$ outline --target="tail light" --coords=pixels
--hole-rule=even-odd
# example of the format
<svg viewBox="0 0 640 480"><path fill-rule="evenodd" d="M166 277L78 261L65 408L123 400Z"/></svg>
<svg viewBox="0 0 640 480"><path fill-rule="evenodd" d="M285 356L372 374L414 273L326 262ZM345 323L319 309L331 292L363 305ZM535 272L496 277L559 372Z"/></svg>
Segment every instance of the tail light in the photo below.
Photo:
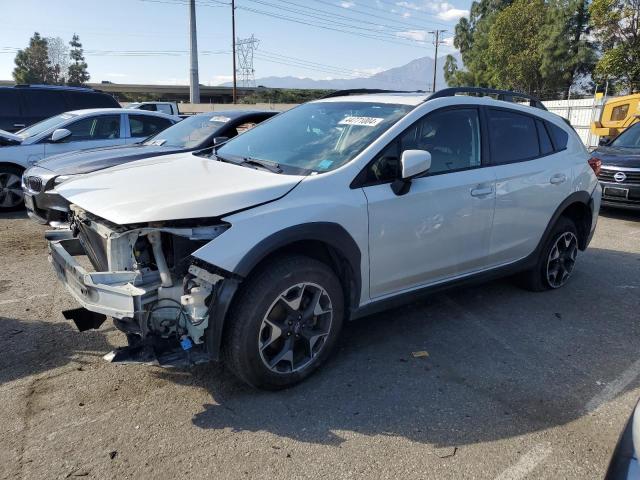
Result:
<svg viewBox="0 0 640 480"><path fill-rule="evenodd" d="M599 158L595 157L591 157L588 161L588 162L590 166L593 170L596 176L599 176L601 169L602 165L602 161Z"/></svg>

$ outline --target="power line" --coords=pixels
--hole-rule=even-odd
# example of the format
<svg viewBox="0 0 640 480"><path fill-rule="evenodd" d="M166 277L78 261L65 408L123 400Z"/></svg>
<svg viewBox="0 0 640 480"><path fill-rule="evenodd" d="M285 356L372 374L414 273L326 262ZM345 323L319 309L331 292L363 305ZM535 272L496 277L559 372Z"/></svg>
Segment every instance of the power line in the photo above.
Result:
<svg viewBox="0 0 640 480"><path fill-rule="evenodd" d="M430 28L422 24L420 24L404 21L390 19L388 16L383 16L359 10L355 8L344 9L338 5L324 0L312 0L318 3L331 7L336 8L343 10L348 10L352 12L361 14L362 15L366 15L370 17L392 22L400 25L404 27L411 27L421 29Z"/></svg>
<svg viewBox="0 0 640 480"><path fill-rule="evenodd" d="M242 10L283 20L290 22L319 28L327 30L339 32L361 37L388 43L404 46L419 47L418 42L414 43L390 40L390 39L378 36L336 28L323 24L314 23L301 20L297 18L256 9L239 6L237 8Z"/></svg>
<svg viewBox="0 0 640 480"><path fill-rule="evenodd" d="M304 9L303 10L287 7L276 6L269 2L262 0L246 0L254 3L258 3L282 10L306 15L336 24L367 31L371 31L380 34L387 34L380 29L382 28L390 29L394 34L398 32L399 27L390 25L382 24L378 22L359 19L311 7L286 0L275 0L283 3ZM335 18L346 20L352 22L357 22L357 24L353 24L335 23ZM375 28L359 26L359 24L373 25ZM392 38L399 38L395 35L391 35ZM317 12L319 13L310 13L307 11ZM407 25L402 28L405 28L410 25Z"/></svg>

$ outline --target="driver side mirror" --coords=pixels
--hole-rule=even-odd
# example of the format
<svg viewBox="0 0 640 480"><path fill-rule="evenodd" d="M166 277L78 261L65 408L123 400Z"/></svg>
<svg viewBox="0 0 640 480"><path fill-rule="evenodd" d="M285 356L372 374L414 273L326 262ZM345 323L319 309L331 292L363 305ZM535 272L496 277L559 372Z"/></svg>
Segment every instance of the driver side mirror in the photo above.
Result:
<svg viewBox="0 0 640 480"><path fill-rule="evenodd" d="M394 193L399 196L406 194L409 191L412 179L423 174L429 170L431 166L431 155L428 151L422 150L405 150L402 154L400 162L401 178L392 182L391 187Z"/></svg>
<svg viewBox="0 0 640 480"><path fill-rule="evenodd" d="M53 143L57 143L69 137L72 133L70 130L63 128L59 129L56 129L52 134L50 140Z"/></svg>
<svg viewBox="0 0 640 480"><path fill-rule="evenodd" d="M213 145L216 146L217 146L229 140L229 137L223 136L219 136L221 137L214 137L213 140Z"/></svg>

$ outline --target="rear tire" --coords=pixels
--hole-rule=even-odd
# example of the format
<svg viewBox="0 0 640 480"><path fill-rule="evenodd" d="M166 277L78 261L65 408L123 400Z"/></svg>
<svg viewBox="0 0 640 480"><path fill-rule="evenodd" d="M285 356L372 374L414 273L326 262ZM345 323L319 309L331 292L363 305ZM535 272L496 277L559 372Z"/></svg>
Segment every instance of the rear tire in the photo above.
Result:
<svg viewBox="0 0 640 480"><path fill-rule="evenodd" d="M0 212L7 212L19 210L24 207L24 202L23 193L21 185L21 181L23 170L18 167L8 165L0 166Z"/></svg>
<svg viewBox="0 0 640 480"><path fill-rule="evenodd" d="M519 283L525 288L532 291L542 291L560 288L566 284L574 270L579 247L577 228L572 220L563 216L558 219L542 249L535 267L522 273L519 278Z"/></svg>
<svg viewBox="0 0 640 480"><path fill-rule="evenodd" d="M289 387L303 380L313 373L329 356L334 347L342 327L344 312L344 303L342 287L334 272L325 263L300 255L291 255L274 258L247 279L234 301L225 325L222 350L225 365L245 382L257 388L275 390Z"/></svg>

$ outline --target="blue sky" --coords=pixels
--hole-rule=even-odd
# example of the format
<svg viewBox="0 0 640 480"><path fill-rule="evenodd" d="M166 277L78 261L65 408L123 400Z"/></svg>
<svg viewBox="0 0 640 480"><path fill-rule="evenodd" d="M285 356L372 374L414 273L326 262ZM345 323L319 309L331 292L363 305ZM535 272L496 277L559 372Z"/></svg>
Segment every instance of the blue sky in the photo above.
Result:
<svg viewBox="0 0 640 480"><path fill-rule="evenodd" d="M253 35L260 41L254 62L256 77L291 75L319 79L366 75L397 66L426 55L433 56L434 47L428 32L437 29L448 29L441 52L451 52L451 33L459 17L467 13L471 0L450 0L446 2L421 0L236 0L236 33L241 39ZM185 0L61 0L22 0L2 3L3 24L0 30L0 79L11 79L16 48L23 48L35 30L45 37L61 37L67 42L75 32L79 35L85 49L92 82L108 81L123 83L188 84L188 7ZM228 0L197 0L197 11L200 83L213 85L230 80L232 71L231 40L231 11ZM354 35L336 30L348 30L365 36Z"/></svg>

